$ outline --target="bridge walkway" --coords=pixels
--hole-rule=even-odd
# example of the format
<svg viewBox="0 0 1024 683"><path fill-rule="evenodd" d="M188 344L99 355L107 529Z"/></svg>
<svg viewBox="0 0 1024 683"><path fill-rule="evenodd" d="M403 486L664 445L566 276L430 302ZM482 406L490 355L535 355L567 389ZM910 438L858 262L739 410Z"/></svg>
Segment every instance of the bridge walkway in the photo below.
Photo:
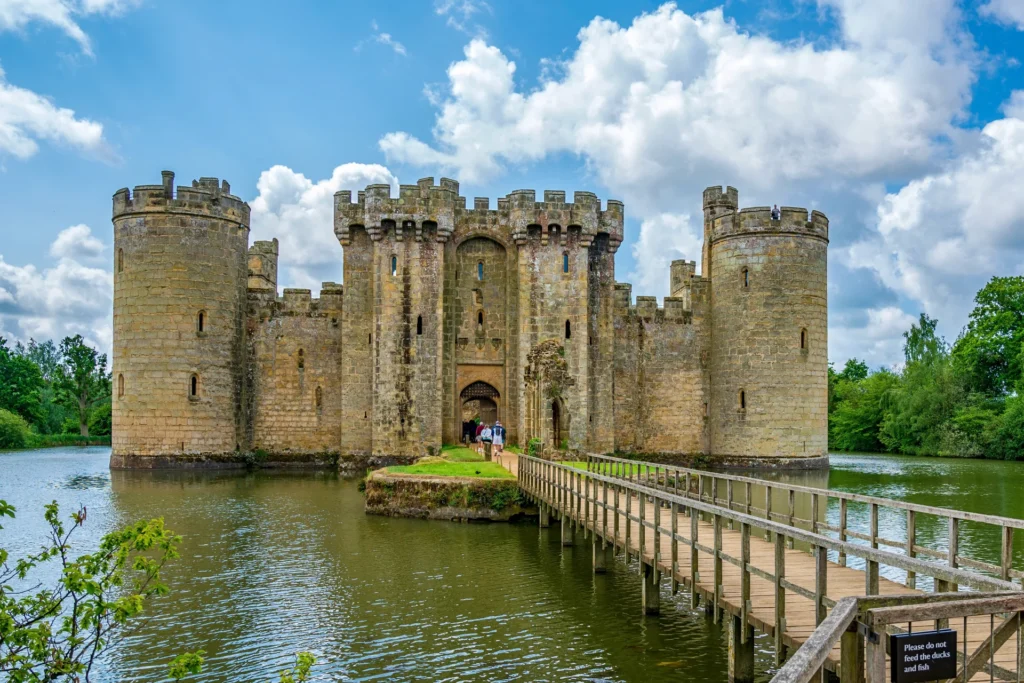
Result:
<svg viewBox="0 0 1024 683"><path fill-rule="evenodd" d="M657 612L659 579L669 577L674 593L680 585L691 594L692 607L701 602L714 620L729 619L741 642L749 639L741 624L767 634L775 643L779 660L805 643L839 600L850 597L925 595L923 591L879 575L879 564L897 566L916 578L930 577L937 590L985 590L1020 590L1008 581L878 549L878 538L874 547L833 540L792 525L782 524L704 502L709 497L700 491L697 501L676 495L678 471L649 463L623 465L612 460L592 471L522 456L504 457L502 462L519 478L521 487L542 507L542 526L548 513L561 520L564 545L572 545L574 528L594 543L595 569L600 571L606 561L599 556L608 548L615 554L639 559L645 575L645 611ZM958 645L970 656L985 645L1001 621L991 615L975 615L947 624L928 619L890 628L890 632L923 631L942 626L958 631ZM996 640L993 671L979 671L969 680L1017 680L1019 635ZM839 672L842 651L837 641L823 665L826 670ZM865 569L847 566L850 557L863 556ZM644 466L657 468L654 478L642 476ZM685 491L692 490L688 476ZM775 487L786 485L762 482Z"/></svg>

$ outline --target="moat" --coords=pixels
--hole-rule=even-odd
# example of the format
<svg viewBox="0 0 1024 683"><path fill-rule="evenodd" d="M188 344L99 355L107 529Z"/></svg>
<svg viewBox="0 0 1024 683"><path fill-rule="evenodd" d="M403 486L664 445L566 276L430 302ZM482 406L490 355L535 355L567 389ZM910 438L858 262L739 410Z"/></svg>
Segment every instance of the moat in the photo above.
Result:
<svg viewBox="0 0 1024 683"><path fill-rule="evenodd" d="M182 556L166 574L172 595L155 605L147 622L104 656L102 681L164 681L167 660L181 650L203 648L209 653L202 681L268 681L302 648L318 654L317 680L726 681L726 635L699 612L691 612L684 597L670 598L665 584L663 616L644 619L639 609L640 580L619 561L606 575L594 577L585 547L560 549L554 528L539 534L535 524L472 525L366 516L357 481L321 473L110 472L108 448L46 450L0 454L0 496L18 507L18 518L0 532L0 544L17 556L41 543L43 504L55 499L69 511L80 504L88 506L89 520L77 544L84 551L110 529L140 518L164 516L169 527L183 535ZM803 483L982 513L1024 518L1024 468L1008 462L903 457L834 455L830 472L777 475ZM756 651L758 681L771 677L771 646L765 640ZM998 539L964 534L960 548L998 550ZM903 523L883 515L880 525Z"/></svg>

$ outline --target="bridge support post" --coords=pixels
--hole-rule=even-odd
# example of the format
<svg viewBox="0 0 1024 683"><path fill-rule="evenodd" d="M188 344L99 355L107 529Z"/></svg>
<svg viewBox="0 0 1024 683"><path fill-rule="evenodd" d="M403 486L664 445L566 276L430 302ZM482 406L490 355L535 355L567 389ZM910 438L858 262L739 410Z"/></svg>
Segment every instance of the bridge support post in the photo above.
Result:
<svg viewBox="0 0 1024 683"><path fill-rule="evenodd" d="M492 442L484 442L483 447L484 445L484 458L487 463L492 461Z"/></svg>
<svg viewBox="0 0 1024 683"><path fill-rule="evenodd" d="M754 639L753 628L748 624L744 624L738 616L729 616L729 640L728 671L730 683L754 683Z"/></svg>
<svg viewBox="0 0 1024 683"><path fill-rule="evenodd" d="M660 598L659 573L655 567L642 563L643 580L642 587L643 614L647 615L656 615L660 613Z"/></svg>
<svg viewBox="0 0 1024 683"><path fill-rule="evenodd" d="M863 637L855 630L844 632L841 638L840 673L840 680L844 683L865 683L865 654Z"/></svg>
<svg viewBox="0 0 1024 683"><path fill-rule="evenodd" d="M573 538L572 527L568 515L563 514L561 517L561 545L564 547L569 547L573 545Z"/></svg>
<svg viewBox="0 0 1024 683"><path fill-rule="evenodd" d="M602 541L598 539L596 535L592 535L593 564L593 569L594 573L605 573L607 568L608 554L608 549Z"/></svg>
<svg viewBox="0 0 1024 683"><path fill-rule="evenodd" d="M539 507L539 528L550 528L550 510L548 506L542 503Z"/></svg>

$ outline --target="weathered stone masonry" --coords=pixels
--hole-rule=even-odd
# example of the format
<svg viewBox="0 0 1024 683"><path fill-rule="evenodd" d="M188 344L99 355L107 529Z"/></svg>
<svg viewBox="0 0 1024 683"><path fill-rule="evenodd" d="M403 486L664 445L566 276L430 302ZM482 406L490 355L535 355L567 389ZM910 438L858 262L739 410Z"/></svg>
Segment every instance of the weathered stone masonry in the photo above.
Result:
<svg viewBox="0 0 1024 683"><path fill-rule="evenodd" d="M511 444L537 438L548 447L603 452L618 450L685 459L700 456L723 465L823 464L826 453L827 304L826 281L827 218L818 212L783 207L781 220L772 220L769 208L739 209L736 189L712 187L704 192L705 242L700 277L692 260L671 264L671 294L660 308L655 297L632 296L630 285L615 282L614 255L623 238L623 204L578 191L568 203L564 192L517 190L496 202L477 197L470 208L454 180L426 178L392 196L386 184L336 193L334 228L344 261L345 284L324 283L318 300L307 290L277 290L278 241L249 243L249 207L215 179L205 178L174 190L172 173L165 171L162 184L119 190L114 196L115 286L113 467L242 465L247 453L264 451L272 463L388 462L429 454L460 437L464 405L483 406L506 424Z"/></svg>

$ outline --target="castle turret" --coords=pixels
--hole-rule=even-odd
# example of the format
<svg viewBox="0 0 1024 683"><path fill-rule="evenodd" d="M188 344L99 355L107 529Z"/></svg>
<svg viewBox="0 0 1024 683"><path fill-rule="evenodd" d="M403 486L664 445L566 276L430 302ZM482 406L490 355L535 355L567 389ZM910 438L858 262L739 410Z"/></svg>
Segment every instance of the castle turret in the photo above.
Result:
<svg viewBox="0 0 1024 683"><path fill-rule="evenodd" d="M736 188L729 186L724 189L720 187L707 187L703 194L703 205L704 223L701 274L705 279L711 279L711 262L710 257L711 235L714 220L720 216L733 213L738 210L738 192Z"/></svg>
<svg viewBox="0 0 1024 683"><path fill-rule="evenodd" d="M726 212L726 204L736 204L737 196L734 189L709 188L704 193L708 232L712 324L711 357L710 454L735 458L813 458L827 455L827 268L828 220L821 212L783 206L779 221L772 218L769 206Z"/></svg>
<svg viewBox="0 0 1024 683"><path fill-rule="evenodd" d="M242 421L244 352L243 329L246 301L249 206L231 193L228 183L207 177L173 190L174 173L165 170L161 185L143 185L119 190L113 197L114 254L113 371L114 386L112 467L156 467L174 461L211 459L235 462L235 452L246 447Z"/></svg>

